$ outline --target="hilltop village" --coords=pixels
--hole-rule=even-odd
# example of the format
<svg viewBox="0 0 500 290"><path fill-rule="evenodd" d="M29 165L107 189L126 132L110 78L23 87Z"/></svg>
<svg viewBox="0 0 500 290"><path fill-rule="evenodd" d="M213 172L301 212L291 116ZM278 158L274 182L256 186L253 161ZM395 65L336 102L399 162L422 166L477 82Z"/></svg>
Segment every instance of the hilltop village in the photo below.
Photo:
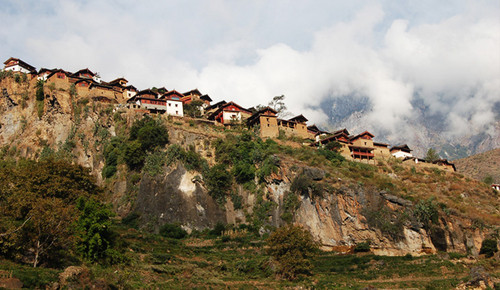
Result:
<svg viewBox="0 0 500 290"><path fill-rule="evenodd" d="M432 167L450 171L456 171L454 164L445 159L440 159L429 161L412 155L412 151L407 144L392 146L385 143L374 141L374 135L367 131L352 136L346 128L333 132L322 131L315 125L307 125L308 119L301 114L286 120L278 117L278 112L271 107L245 108L232 101L227 102L223 100L213 104L210 96L203 94L197 89L182 93L175 90L169 90L164 87L139 90L124 78L118 78L108 82L101 80L97 74L86 68L73 73L62 69L52 69L42 68L37 71L35 67L17 58L11 57L5 61L3 71L24 75L31 82L43 82L54 89L73 91L81 98L89 98L97 102L112 104L118 109L126 109L151 114L165 114L174 118L194 118L203 120L216 126L243 126L256 129L262 138L295 137L303 140L304 146L327 148L338 151L342 156L348 160L374 164L377 159L399 158L404 163L410 163L420 167Z"/></svg>

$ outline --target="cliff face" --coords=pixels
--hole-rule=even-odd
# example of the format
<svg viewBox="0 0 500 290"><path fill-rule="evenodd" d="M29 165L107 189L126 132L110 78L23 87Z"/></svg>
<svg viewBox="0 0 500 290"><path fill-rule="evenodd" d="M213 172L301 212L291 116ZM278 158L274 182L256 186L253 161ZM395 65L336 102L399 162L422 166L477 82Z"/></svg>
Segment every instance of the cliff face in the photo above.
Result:
<svg viewBox="0 0 500 290"><path fill-rule="evenodd" d="M237 199L228 196L224 205L217 204L208 193L201 172L187 171L181 163L165 166L162 174L152 177L148 175L128 172L125 166L118 168L117 178L110 180L103 180L101 173L104 166L103 150L108 139L129 127L140 114L132 111L120 111L114 106L76 97L71 97L68 90L52 90L45 88L43 101L35 101L35 81L18 83L8 78L0 81L0 144L3 156L38 158L47 151L58 151L91 170L100 184L111 190L110 199L119 215L123 217L133 211L140 215L140 223L144 227L156 232L163 223L179 223L189 230L211 228L218 222L235 224L244 223L258 224L262 233L269 226L280 226L285 223L283 213L290 213L288 221L304 225L328 249L350 251L358 243L370 241L373 251L378 254L394 255L431 253L437 250L478 253L481 242L487 233L487 228L473 226L473 220L461 214L441 214L436 222L426 226L411 218L417 201L402 198L355 181L329 176L322 169L314 168L295 160L284 160L280 163L278 172L267 177L264 183L255 182L255 189L249 189L237 184L232 190ZM224 136L218 129L204 129L199 125L187 124L184 119L168 123L170 142L186 148L191 147L211 164L215 163L211 139ZM293 211L287 204L286 198L290 193L293 180L300 174L306 174L313 182L327 184L320 195L297 194L297 203Z"/></svg>

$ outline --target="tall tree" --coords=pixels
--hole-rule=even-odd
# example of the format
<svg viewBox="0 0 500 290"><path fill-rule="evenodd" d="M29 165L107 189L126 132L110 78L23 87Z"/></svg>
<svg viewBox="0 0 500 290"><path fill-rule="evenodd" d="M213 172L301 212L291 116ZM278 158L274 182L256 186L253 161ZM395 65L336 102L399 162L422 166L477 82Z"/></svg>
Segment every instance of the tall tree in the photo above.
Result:
<svg viewBox="0 0 500 290"><path fill-rule="evenodd" d="M268 106L272 108L276 111L279 118L285 118L291 115L291 113L287 111L287 107L284 101L285 97L284 95L279 95L281 96L275 96L268 104Z"/></svg>
<svg viewBox="0 0 500 290"><path fill-rule="evenodd" d="M428 162L433 162L439 159L440 159L440 157L434 148L429 148L426 155L425 160Z"/></svg>

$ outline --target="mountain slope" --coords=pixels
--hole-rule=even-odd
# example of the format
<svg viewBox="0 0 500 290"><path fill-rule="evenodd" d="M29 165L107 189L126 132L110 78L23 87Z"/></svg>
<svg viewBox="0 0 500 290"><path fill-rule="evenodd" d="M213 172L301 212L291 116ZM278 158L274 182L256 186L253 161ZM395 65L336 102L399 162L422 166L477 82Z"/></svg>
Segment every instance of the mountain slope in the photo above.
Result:
<svg viewBox="0 0 500 290"><path fill-rule="evenodd" d="M478 180L483 180L487 177L491 176L493 180L493 183L500 183L500 148L460 159L454 161L458 172L462 173Z"/></svg>

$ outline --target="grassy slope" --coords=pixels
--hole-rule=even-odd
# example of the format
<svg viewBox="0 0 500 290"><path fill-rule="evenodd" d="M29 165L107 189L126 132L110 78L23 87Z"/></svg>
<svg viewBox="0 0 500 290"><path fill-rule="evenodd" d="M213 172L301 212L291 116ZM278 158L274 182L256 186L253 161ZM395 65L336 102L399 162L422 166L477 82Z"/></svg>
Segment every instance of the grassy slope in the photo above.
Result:
<svg viewBox="0 0 500 290"><path fill-rule="evenodd" d="M368 254L340 255L329 252L321 252L314 260L313 276L293 282L276 279L270 267L269 259L266 255L262 240L249 235L227 241L217 238L191 238L184 240L172 240L119 227L120 235L129 249L126 255L130 258L130 264L108 267L102 267L98 265L87 265L91 275L72 280L75 286L87 283L122 288L168 288L178 289L211 287L216 288L277 288L300 285L305 286L315 285L320 288L361 288L369 286L392 288L406 288L410 287L427 288L451 288L462 281L468 281L471 263L483 265L494 278L500 278L500 264L492 259L486 260L474 261L457 254L448 254L417 257L406 256L402 257L384 257ZM0 261L0 269L12 270L14 275L22 280L26 287L39 287L57 281L58 270L40 268L34 269L28 266L19 266L7 261Z"/></svg>
<svg viewBox="0 0 500 290"><path fill-rule="evenodd" d="M490 176L492 177L495 183L500 183L500 148L471 156L461 159L455 160L454 162L457 168L457 171L478 180L483 180L485 177Z"/></svg>

